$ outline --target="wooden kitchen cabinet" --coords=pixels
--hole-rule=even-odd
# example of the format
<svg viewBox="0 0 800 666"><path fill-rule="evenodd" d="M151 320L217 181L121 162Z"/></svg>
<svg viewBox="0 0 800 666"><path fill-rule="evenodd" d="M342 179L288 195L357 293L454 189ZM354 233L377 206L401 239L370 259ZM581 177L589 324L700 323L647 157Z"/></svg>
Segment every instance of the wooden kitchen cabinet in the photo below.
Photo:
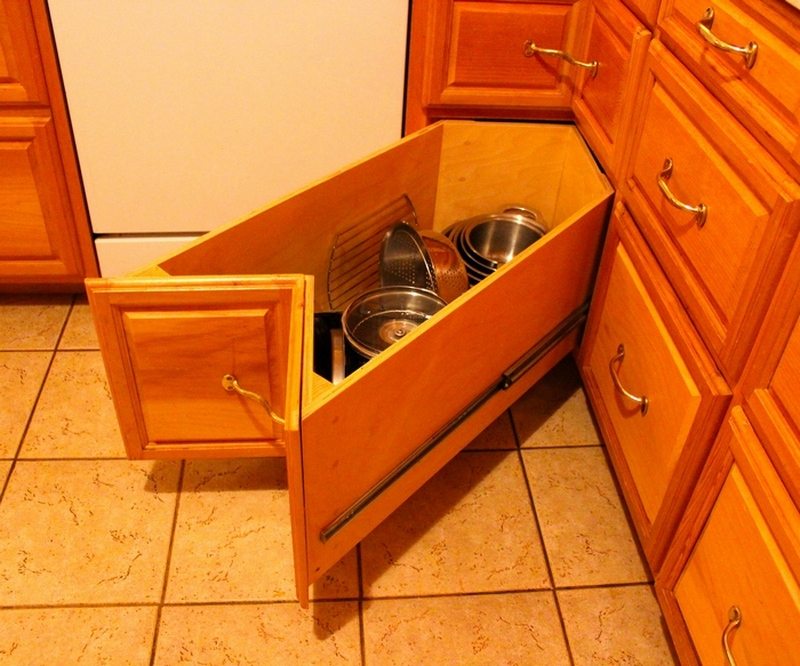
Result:
<svg viewBox="0 0 800 666"><path fill-rule="evenodd" d="M650 566L655 572L659 566L728 403L730 391L702 344L623 205L617 204L607 239L579 362L585 386Z"/></svg>
<svg viewBox="0 0 800 666"><path fill-rule="evenodd" d="M435 125L244 220L215 231L173 255L127 278L87 280L87 287L122 434L130 457L191 457L285 454L288 468L298 597L307 603L308 587L562 358L575 349L593 281L612 191L574 126L446 121ZM394 201L410 200L420 227L441 230L456 221L519 203L540 210L549 232L510 263L463 294L430 319L335 386L314 370L314 312L332 309L328 270L333 249L352 236L374 238L374 251L365 256L377 266L379 245L390 220L379 213ZM224 388L223 376L234 375L242 388L268 401L278 420L270 418L262 404Z"/></svg>
<svg viewBox="0 0 800 666"><path fill-rule="evenodd" d="M97 274L89 227L45 3L40 1L23 2L2 0L0 4L0 289L29 289L36 288L80 290L85 277Z"/></svg>
<svg viewBox="0 0 800 666"><path fill-rule="evenodd" d="M800 625L800 514L768 458L741 407L735 407L722 431L679 530L667 561L656 579L656 589L682 663L726 663L726 646L736 664L791 664L797 662L797 637Z"/></svg>
<svg viewBox="0 0 800 666"><path fill-rule="evenodd" d="M641 117L634 131L633 152L624 181L625 198L674 287L731 386L738 379L774 286L786 261L800 223L800 187L717 100L657 41L652 44L639 105Z"/></svg>

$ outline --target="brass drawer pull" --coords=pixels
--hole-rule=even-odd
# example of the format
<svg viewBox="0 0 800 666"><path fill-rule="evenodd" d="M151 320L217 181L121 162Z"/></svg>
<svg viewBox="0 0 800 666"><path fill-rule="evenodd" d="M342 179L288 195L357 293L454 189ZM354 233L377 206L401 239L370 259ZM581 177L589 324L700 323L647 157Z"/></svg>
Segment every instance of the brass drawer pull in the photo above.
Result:
<svg viewBox="0 0 800 666"><path fill-rule="evenodd" d="M256 393L243 388L239 384L237 379L233 375L227 374L222 377L222 385L228 392L235 392L244 397L255 401L263 406L272 420L281 425L285 425L285 419L276 414L267 400L260 395Z"/></svg>
<svg viewBox="0 0 800 666"><path fill-rule="evenodd" d="M742 614L738 606L734 605L729 609L728 616L728 623L722 633L722 644L727 662L731 666L735 666L735 661L729 643L729 639L732 633L741 625L742 619Z"/></svg>
<svg viewBox="0 0 800 666"><path fill-rule="evenodd" d="M527 40L524 44L524 53L525 57L532 57L537 54L558 57L566 61L570 64L590 70L589 73L592 78L596 77L599 66L598 61L594 60L590 62L576 60L571 54L562 50L545 48L536 46L531 40Z"/></svg>
<svg viewBox="0 0 800 666"><path fill-rule="evenodd" d="M616 366L623 361L625 354L624 344L620 343L617 349L617 354L609 361L609 367L614 385L618 392L631 401L639 405L640 411L643 416L647 413L649 405L649 399L645 396L638 396L630 392L624 388L618 375Z"/></svg>
<svg viewBox="0 0 800 666"><path fill-rule="evenodd" d="M666 158L657 178L657 183L664 196L670 204L677 208L694 214L699 228L703 227L707 218L708 208L704 203L700 203L695 206L685 203L676 198L670 189L667 183L673 172L673 163L671 158Z"/></svg>
<svg viewBox="0 0 800 666"><path fill-rule="evenodd" d="M758 46L756 42L752 41L746 46L737 46L724 41L718 38L711 30L715 16L713 8L709 7L705 12L702 19L696 23L697 30L700 34L709 44L722 51L734 53L741 55L744 59L745 64L748 69L754 68L758 50Z"/></svg>

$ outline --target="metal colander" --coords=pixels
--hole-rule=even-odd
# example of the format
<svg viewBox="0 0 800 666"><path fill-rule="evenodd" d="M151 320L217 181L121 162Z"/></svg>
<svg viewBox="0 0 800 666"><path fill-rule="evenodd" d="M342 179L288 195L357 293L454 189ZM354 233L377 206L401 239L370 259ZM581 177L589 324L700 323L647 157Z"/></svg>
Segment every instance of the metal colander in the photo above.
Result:
<svg viewBox="0 0 800 666"><path fill-rule="evenodd" d="M457 250L450 240L442 234L431 230L418 231L405 223L398 223L387 232L382 245L379 272L381 286L409 286L432 291L438 294L445 302L449 302L469 288L465 265Z"/></svg>
<svg viewBox="0 0 800 666"><path fill-rule="evenodd" d="M435 276L425 246L421 237L413 227L404 223L399 223L392 226L385 235L382 245L379 263L379 273L381 286L409 286L436 291Z"/></svg>

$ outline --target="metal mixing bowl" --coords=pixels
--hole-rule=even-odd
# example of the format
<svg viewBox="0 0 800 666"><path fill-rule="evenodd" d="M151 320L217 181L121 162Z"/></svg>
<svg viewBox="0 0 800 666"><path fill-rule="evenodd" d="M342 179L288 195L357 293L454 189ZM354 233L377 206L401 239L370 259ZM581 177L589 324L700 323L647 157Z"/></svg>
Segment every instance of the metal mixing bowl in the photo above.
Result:
<svg viewBox="0 0 800 666"><path fill-rule="evenodd" d="M363 293L349 304L342 315L343 330L348 341L358 352L367 357L372 357L392 344L403 339L408 333L427 320L447 303L432 291L406 286L379 287Z"/></svg>
<svg viewBox="0 0 800 666"><path fill-rule="evenodd" d="M545 232L544 228L527 216L513 213L500 213L473 219L465 224L463 235L463 241L468 251L491 262L498 266L509 262L515 256L541 238Z"/></svg>

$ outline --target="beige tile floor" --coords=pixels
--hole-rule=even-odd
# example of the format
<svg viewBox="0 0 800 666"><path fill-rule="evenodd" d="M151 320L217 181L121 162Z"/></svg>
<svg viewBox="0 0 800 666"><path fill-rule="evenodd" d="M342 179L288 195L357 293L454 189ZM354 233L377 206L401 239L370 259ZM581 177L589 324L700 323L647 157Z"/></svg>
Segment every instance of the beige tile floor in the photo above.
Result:
<svg viewBox="0 0 800 666"><path fill-rule="evenodd" d="M673 664L657 605L572 362L562 364L491 426L315 586L310 610L304 612L294 600L285 469L281 459L134 463L125 459L87 306L83 298L67 296L0 297L0 664L364 664L375 666L390 664Z"/></svg>

